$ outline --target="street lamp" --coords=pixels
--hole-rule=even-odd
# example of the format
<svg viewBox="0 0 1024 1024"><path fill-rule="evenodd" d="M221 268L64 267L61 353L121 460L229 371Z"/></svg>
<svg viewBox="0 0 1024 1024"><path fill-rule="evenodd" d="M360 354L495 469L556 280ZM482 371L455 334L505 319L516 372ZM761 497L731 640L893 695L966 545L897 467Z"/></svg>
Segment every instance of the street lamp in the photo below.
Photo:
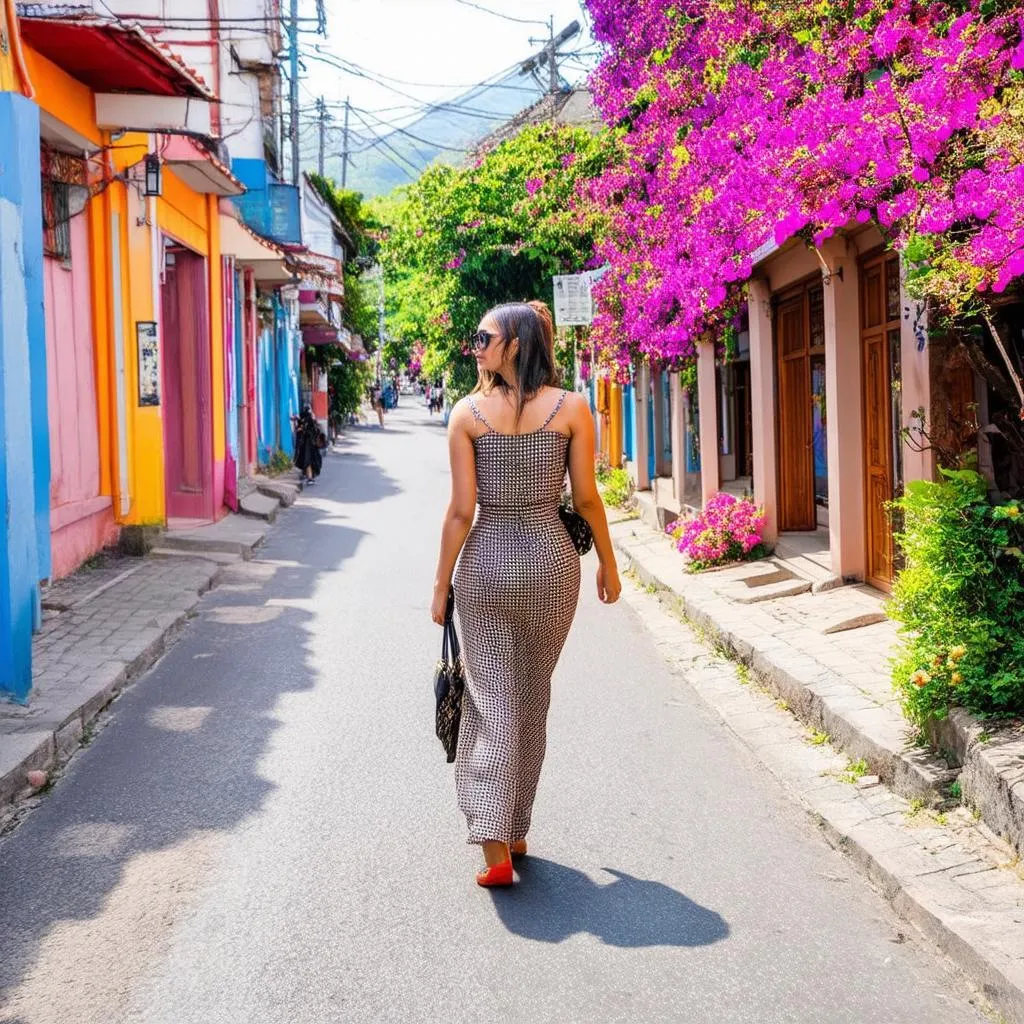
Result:
<svg viewBox="0 0 1024 1024"><path fill-rule="evenodd" d="M156 154L148 154L145 158L145 174L144 195L148 197L162 195L162 175L160 159Z"/></svg>

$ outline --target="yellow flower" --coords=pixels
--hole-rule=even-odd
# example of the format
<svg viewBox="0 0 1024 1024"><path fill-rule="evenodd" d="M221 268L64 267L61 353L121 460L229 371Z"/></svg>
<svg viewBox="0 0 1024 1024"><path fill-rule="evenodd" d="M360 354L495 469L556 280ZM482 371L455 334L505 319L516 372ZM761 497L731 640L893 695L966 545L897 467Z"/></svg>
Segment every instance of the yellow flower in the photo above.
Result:
<svg viewBox="0 0 1024 1024"><path fill-rule="evenodd" d="M926 670L917 670L911 677L910 681L915 685L921 688L931 681L931 676Z"/></svg>
<svg viewBox="0 0 1024 1024"><path fill-rule="evenodd" d="M934 668L938 669L942 667L943 663L943 659L942 655L936 655L933 659L932 664Z"/></svg>
<svg viewBox="0 0 1024 1024"><path fill-rule="evenodd" d="M963 681L963 675L959 672L953 672L951 678L951 685L955 686L959 684Z"/></svg>
<svg viewBox="0 0 1024 1024"><path fill-rule="evenodd" d="M1015 505L1011 505L1006 508L1006 514L1009 518L1014 519L1018 518L1020 515L1020 508Z"/></svg>
<svg viewBox="0 0 1024 1024"><path fill-rule="evenodd" d="M958 661L966 655L967 651L965 645L959 645L952 648L949 653L950 658L954 661Z"/></svg>

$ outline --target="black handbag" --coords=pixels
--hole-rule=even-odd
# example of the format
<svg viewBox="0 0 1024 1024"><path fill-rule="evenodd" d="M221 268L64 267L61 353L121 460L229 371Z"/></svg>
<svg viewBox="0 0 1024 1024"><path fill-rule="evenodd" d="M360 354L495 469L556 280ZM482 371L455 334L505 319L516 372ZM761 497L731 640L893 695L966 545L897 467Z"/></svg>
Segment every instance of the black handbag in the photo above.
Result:
<svg viewBox="0 0 1024 1024"><path fill-rule="evenodd" d="M593 534L591 528L587 522L573 507L571 497L564 494L558 510L561 519L577 552L581 557L589 552L593 545Z"/></svg>
<svg viewBox="0 0 1024 1024"><path fill-rule="evenodd" d="M465 683L465 678L459 641L454 621L454 590L450 586L446 607L441 658L437 665L434 680L434 689L436 701L435 720L435 731L445 750L448 764L455 761Z"/></svg>

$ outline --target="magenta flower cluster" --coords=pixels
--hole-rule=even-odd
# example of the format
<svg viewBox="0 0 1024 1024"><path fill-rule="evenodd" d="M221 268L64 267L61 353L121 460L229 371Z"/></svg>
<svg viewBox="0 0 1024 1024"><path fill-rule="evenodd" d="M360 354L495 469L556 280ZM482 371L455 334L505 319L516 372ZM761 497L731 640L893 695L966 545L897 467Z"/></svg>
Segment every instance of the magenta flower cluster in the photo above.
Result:
<svg viewBox="0 0 1024 1024"><path fill-rule="evenodd" d="M763 535L765 516L763 510L747 499L740 499L723 492L711 498L700 513L690 518L680 519L666 526L666 532L673 537L678 550L689 559L693 569L701 569L757 557L764 554Z"/></svg>
<svg viewBox="0 0 1024 1024"><path fill-rule="evenodd" d="M597 36L609 52L590 82L605 121L623 130L623 159L592 183L588 197L610 215L611 227L597 254L611 267L596 289L595 341L620 362L640 354L675 363L691 359L698 339L720 337L739 309L756 252L799 236L820 247L848 224L875 222L897 248L924 237L927 254L980 291L1000 291L1024 271L1024 154L1018 137L1003 124L1009 106L1021 104L1024 16L1020 6L987 0L923 3L918 0L852 0L848 3L776 4L763 0L587 0Z"/></svg>

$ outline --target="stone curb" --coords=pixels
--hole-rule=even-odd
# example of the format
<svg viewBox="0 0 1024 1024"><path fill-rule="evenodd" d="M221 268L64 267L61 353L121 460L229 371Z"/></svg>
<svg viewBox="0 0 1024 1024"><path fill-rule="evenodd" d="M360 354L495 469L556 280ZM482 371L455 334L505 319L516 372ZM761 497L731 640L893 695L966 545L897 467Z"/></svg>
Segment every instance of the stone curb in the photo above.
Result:
<svg viewBox="0 0 1024 1024"><path fill-rule="evenodd" d="M1017 853L1024 855L1024 732L1000 730L996 724L992 726L994 735L989 738L984 724L964 709L956 707L945 719L932 722L926 730L930 741L937 749L945 751L963 769L959 777L964 801L980 811L985 822L1016 849Z"/></svg>
<svg viewBox="0 0 1024 1024"><path fill-rule="evenodd" d="M651 585L687 619L710 634L732 657L748 666L771 691L788 703L795 715L812 728L820 730L855 760L865 759L871 771L903 796L937 804L960 772L928 751L910 744L907 724L899 712L873 703L831 668L777 636L779 624L752 605L737 605L710 591L697 577L684 577L681 561L663 537L645 525L638 536L636 523L612 526L612 542L645 584Z"/></svg>
<svg viewBox="0 0 1024 1024"><path fill-rule="evenodd" d="M789 713L781 712L767 695L740 684L732 665L715 659L687 628L672 617L658 597L633 590L625 599L635 608L670 666L804 808L832 846L850 858L902 918L949 959L1007 1023L1024 1024L1024 885L1014 873L1002 869L947 829L915 826L913 805L876 784L862 789L829 776L828 766L842 760L822 747L809 745L798 721Z"/></svg>
<svg viewBox="0 0 1024 1024"><path fill-rule="evenodd" d="M40 770L52 777L77 751L88 728L126 686L151 668L178 639L200 598L217 584L225 566L196 553L193 560L207 564L208 570L195 589L187 591L189 598L184 607L180 604L156 616L156 625L142 648L127 662L111 660L84 677L75 697L76 705L66 713L54 727L2 736L5 756L0 765L0 827L16 812L18 803L38 791L26 779L28 771Z"/></svg>

